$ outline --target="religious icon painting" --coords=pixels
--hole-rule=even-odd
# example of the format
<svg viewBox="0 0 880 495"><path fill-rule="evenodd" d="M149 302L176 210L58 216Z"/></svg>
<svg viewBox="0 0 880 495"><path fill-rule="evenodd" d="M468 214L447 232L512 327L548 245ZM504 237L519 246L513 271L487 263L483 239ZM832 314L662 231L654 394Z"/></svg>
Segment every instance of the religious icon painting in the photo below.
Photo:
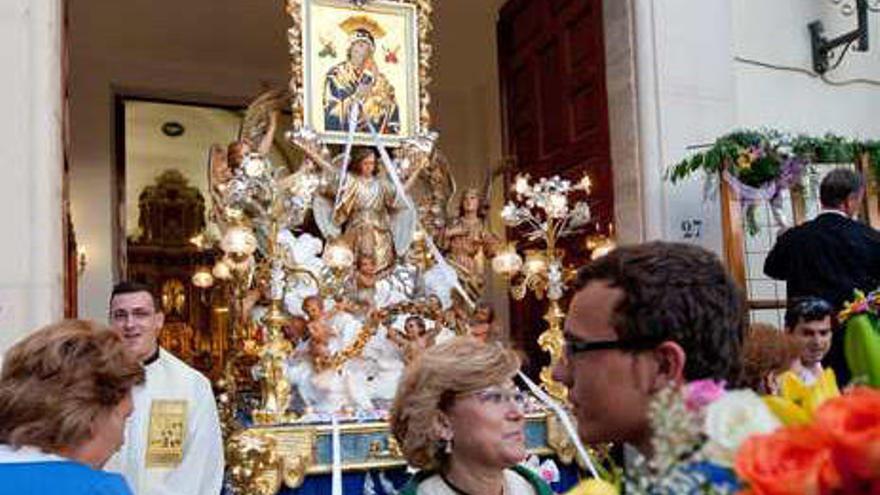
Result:
<svg viewBox="0 0 880 495"><path fill-rule="evenodd" d="M349 0L302 0L303 124L316 132L324 143L346 143L350 132L355 144L380 144L393 146L417 134L419 127L419 97L418 11L414 4L407 2L374 0L360 6Z"/></svg>

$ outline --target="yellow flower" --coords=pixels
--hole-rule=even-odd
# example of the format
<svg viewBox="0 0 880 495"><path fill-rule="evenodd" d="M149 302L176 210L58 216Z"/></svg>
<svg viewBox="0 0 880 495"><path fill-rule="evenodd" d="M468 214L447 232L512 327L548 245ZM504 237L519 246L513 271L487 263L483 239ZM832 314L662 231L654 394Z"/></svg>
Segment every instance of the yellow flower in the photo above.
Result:
<svg viewBox="0 0 880 495"><path fill-rule="evenodd" d="M750 169L752 162L751 156L747 153L743 153L738 156L737 161L737 166L742 169Z"/></svg>
<svg viewBox="0 0 880 495"><path fill-rule="evenodd" d="M810 422L815 411L822 403L831 398L839 396L840 392L832 369L825 369L813 385L805 385L801 379L794 372L788 371L780 376L781 395L764 397L764 401L769 407L785 425L791 425L806 424Z"/></svg>
<svg viewBox="0 0 880 495"><path fill-rule="evenodd" d="M600 479L592 478L581 482L565 494L568 495L619 495L620 493L615 485L606 481Z"/></svg>

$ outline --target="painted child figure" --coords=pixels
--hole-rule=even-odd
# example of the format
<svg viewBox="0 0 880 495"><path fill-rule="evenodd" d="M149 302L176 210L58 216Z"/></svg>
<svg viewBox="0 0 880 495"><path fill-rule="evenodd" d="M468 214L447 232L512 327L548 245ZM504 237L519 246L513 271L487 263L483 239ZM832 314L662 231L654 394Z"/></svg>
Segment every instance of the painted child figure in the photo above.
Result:
<svg viewBox="0 0 880 495"><path fill-rule="evenodd" d="M410 363L426 349L434 345L434 341L438 331L438 325L429 331L426 327L424 320L418 316L410 316L405 320L403 332L395 328L390 328L388 334L389 339L396 345L403 355L404 363Z"/></svg>

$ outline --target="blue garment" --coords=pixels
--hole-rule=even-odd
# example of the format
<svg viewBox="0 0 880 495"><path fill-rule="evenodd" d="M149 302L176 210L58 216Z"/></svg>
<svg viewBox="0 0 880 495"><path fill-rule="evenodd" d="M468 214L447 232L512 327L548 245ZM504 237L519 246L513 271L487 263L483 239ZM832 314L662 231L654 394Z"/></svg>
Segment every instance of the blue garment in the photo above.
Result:
<svg viewBox="0 0 880 495"><path fill-rule="evenodd" d="M71 461L40 461L31 462L0 463L0 495L133 495L125 481L120 475L97 470L83 464Z"/></svg>

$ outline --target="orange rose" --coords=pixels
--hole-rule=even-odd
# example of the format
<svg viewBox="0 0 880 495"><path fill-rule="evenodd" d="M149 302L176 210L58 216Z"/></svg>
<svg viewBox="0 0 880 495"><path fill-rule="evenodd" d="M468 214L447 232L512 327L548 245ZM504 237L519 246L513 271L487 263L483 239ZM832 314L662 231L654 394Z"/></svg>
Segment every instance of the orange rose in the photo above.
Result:
<svg viewBox="0 0 880 495"><path fill-rule="evenodd" d="M880 391L859 386L845 395L825 402L816 412L815 425L826 432L833 444L835 461L842 472L866 480L880 479Z"/></svg>
<svg viewBox="0 0 880 495"><path fill-rule="evenodd" d="M735 470L738 476L749 485L750 493L756 495L817 495L829 493L840 486L841 480L833 464L828 437L815 428L804 426L793 426L780 429L770 434L753 436L746 440L738 452L735 463Z"/></svg>

